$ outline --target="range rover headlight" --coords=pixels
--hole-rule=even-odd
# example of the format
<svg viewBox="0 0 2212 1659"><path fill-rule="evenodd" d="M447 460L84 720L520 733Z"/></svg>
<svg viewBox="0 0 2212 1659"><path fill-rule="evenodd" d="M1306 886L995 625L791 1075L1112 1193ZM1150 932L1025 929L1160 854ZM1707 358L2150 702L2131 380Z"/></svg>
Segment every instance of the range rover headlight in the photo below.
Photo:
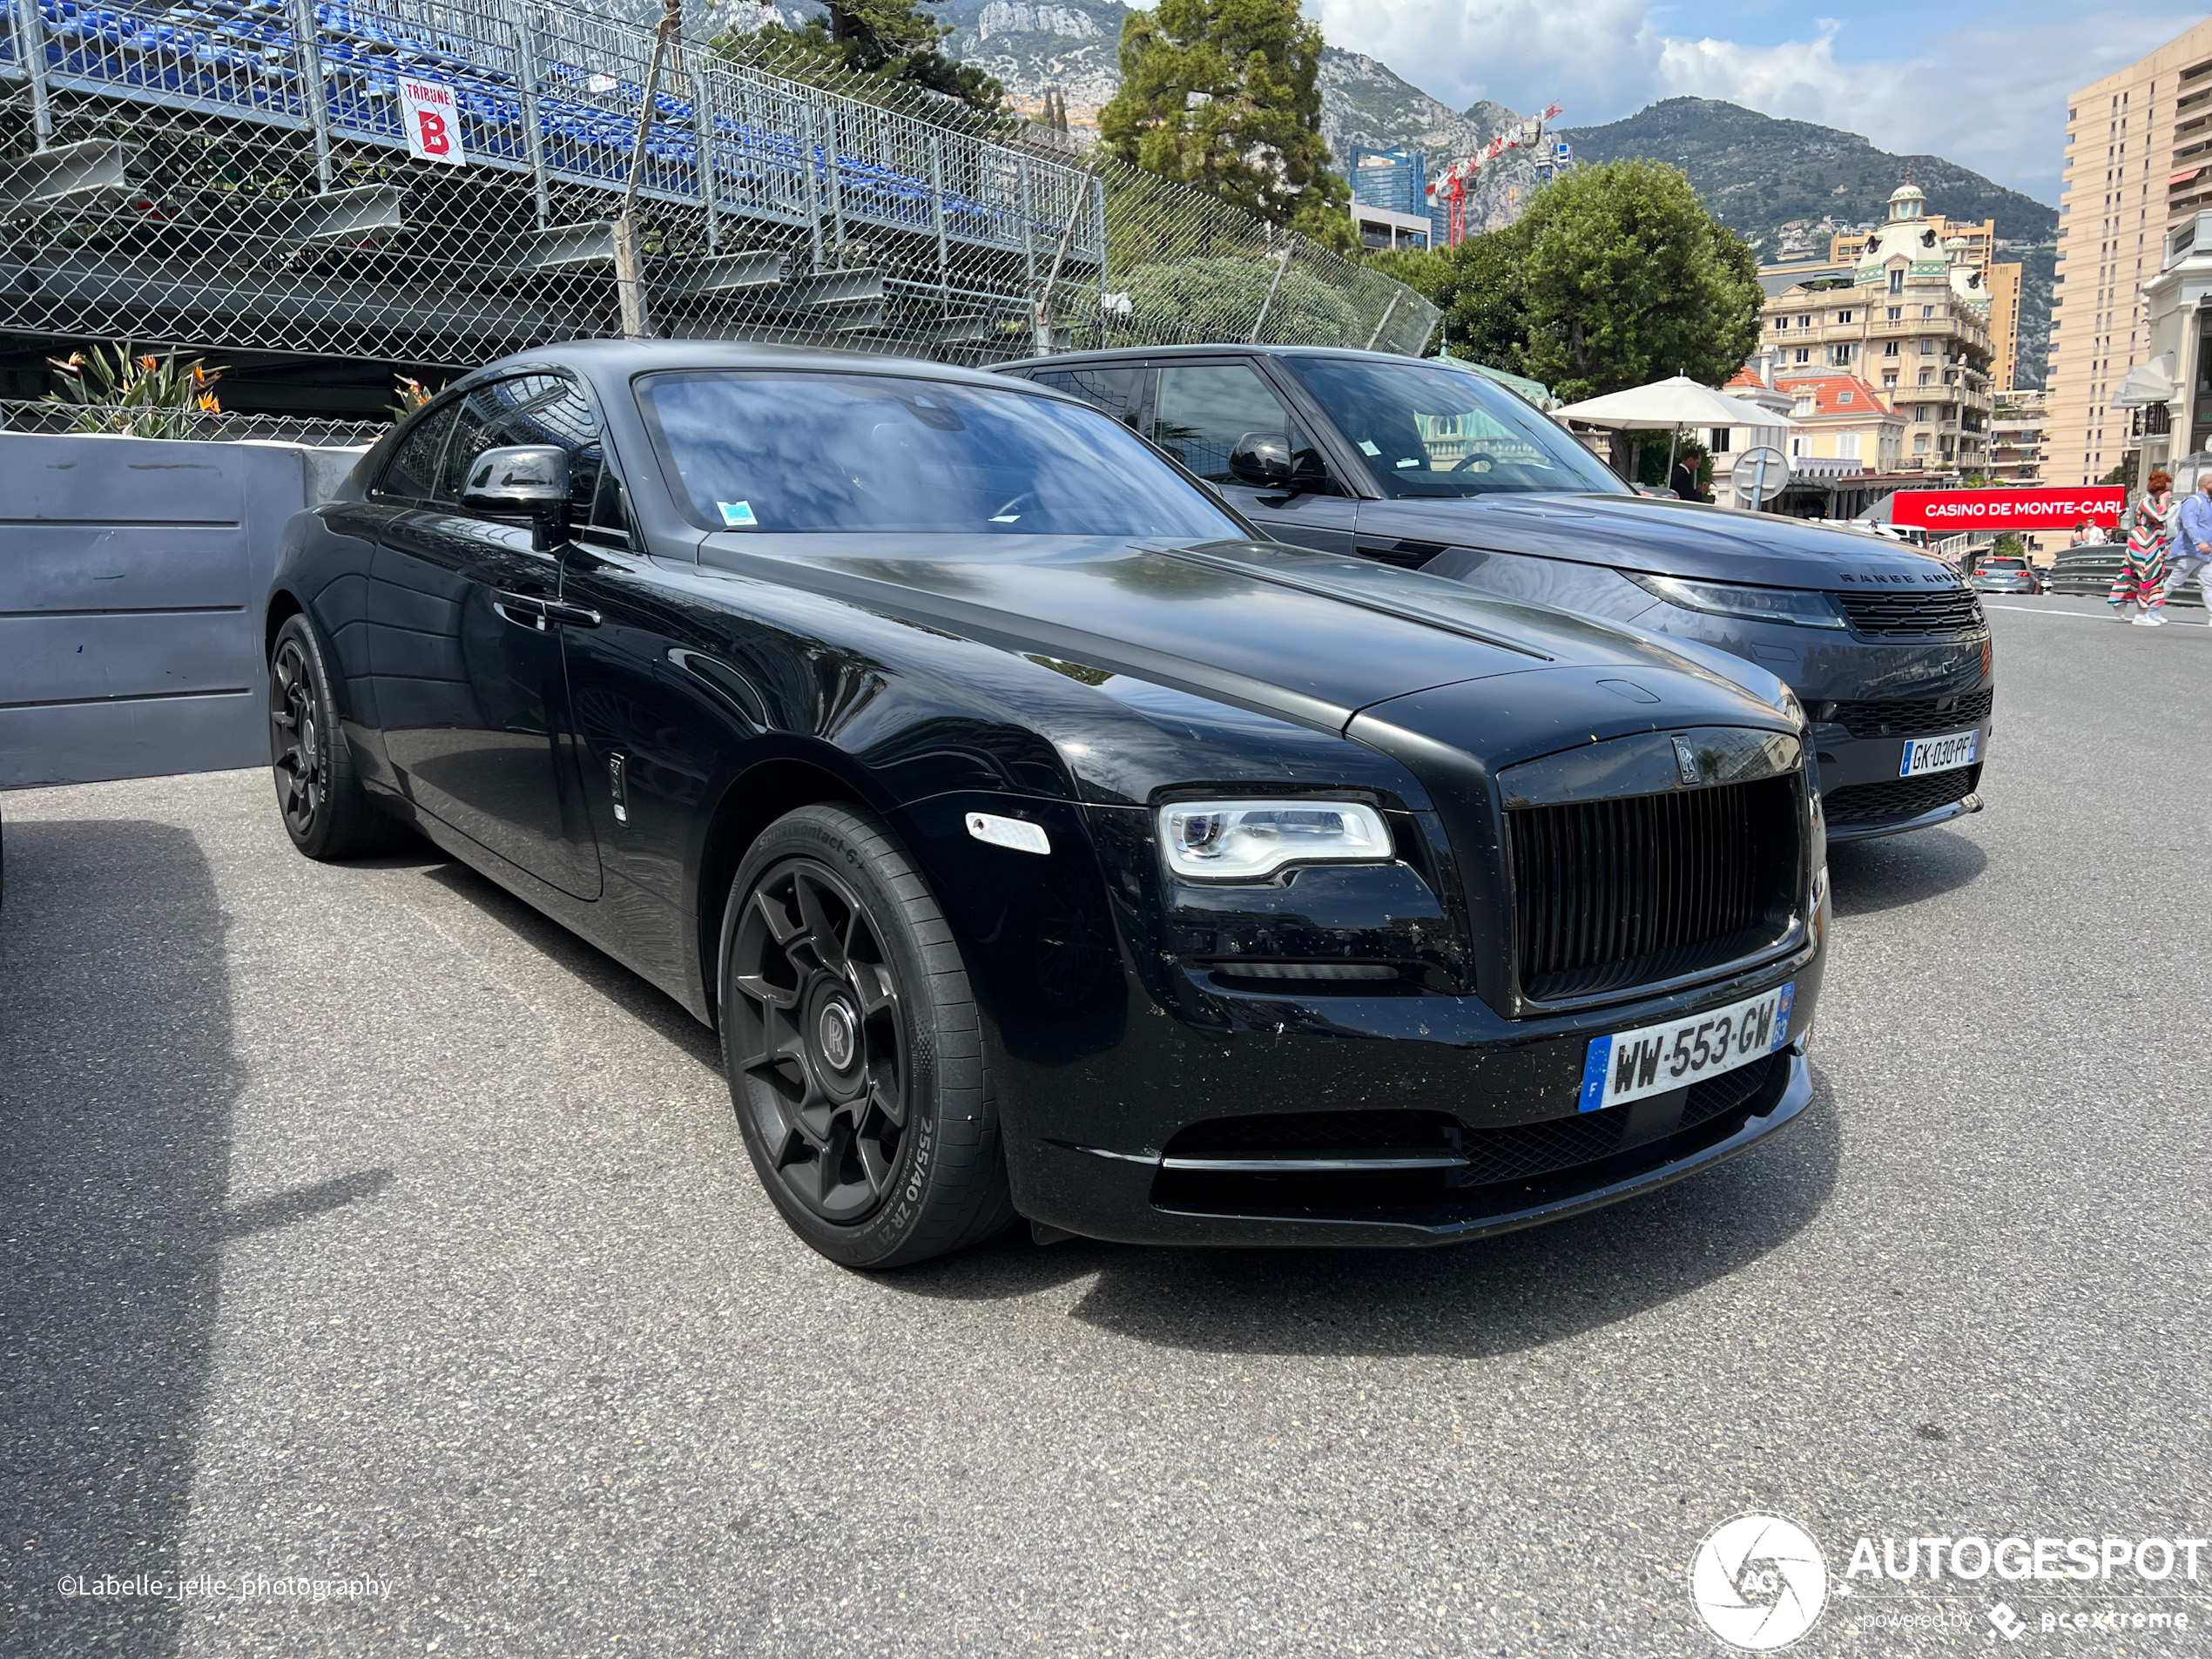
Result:
<svg viewBox="0 0 2212 1659"><path fill-rule="evenodd" d="M1749 586L1696 581L1639 572L1622 572L1629 580L1667 603L1697 611L1756 620L1841 630L1848 624L1827 595L1819 591Z"/></svg>
<svg viewBox="0 0 2212 1659"><path fill-rule="evenodd" d="M1394 856L1392 839L1381 815L1372 807L1354 801L1278 799L1177 802L1157 810L1158 833L1170 869L1178 875L1203 880L1256 880L1297 862L1386 862Z"/></svg>

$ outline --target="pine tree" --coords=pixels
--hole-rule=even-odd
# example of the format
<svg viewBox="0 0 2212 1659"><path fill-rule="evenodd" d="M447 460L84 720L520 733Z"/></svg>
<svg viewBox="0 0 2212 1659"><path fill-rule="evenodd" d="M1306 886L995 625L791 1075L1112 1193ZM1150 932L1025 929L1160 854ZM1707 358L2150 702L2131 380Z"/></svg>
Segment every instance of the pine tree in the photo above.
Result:
<svg viewBox="0 0 2212 1659"><path fill-rule="evenodd" d="M1119 158L1163 177L1189 184L1255 215L1344 249L1355 245L1348 218L1349 186L1329 169L1332 159L1320 130L1321 101L1317 76L1324 42L1318 25L1301 18L1297 0L1162 0L1155 10L1132 12L1123 22L1119 51L1122 85L1099 118L1103 141Z"/></svg>

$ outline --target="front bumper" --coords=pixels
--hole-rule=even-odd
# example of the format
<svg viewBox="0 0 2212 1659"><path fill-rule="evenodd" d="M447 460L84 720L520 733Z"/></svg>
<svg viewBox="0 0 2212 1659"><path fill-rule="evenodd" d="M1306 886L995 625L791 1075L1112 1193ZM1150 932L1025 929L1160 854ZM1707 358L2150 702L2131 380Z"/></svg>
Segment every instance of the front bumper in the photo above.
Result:
<svg viewBox="0 0 2212 1659"><path fill-rule="evenodd" d="M1029 1219L1072 1234L1125 1243L1238 1245L1420 1245L1466 1240L1557 1218L1649 1190L1723 1161L1796 1119L1811 1098L1806 1046L1817 1003L1826 921L1793 957L1682 994L1550 1019L1506 1021L1477 998L1430 995L1287 997L1220 990L1203 973L1191 977L1226 1026L1199 1026L1165 1009L1129 974L1127 1010L1113 1049L1076 1056L1030 1049L1031 1030L1002 1030L1001 1107L1015 1207ZM1589 1038L1737 1001L1788 981L1797 985L1784 1048L1748 1068L1727 1103L1689 1098L1738 1074L1598 1114L1575 1110ZM1308 1121L1317 1113L1382 1124L1420 1117L1450 1120L1468 1168L1373 1177L1349 1170L1307 1177L1285 1163L1281 1178L1176 1156L1197 1126ZM1588 1153L1509 1178L1493 1178L1494 1146L1588 1134Z"/></svg>
<svg viewBox="0 0 2212 1659"><path fill-rule="evenodd" d="M1841 725L1816 724L1813 732L1828 843L1833 845L1892 835L1937 826L1982 810L1979 790L1994 724L1986 718L1972 728L1979 732L1976 762L1971 766L1908 779L1898 776L1909 738L1854 738Z"/></svg>

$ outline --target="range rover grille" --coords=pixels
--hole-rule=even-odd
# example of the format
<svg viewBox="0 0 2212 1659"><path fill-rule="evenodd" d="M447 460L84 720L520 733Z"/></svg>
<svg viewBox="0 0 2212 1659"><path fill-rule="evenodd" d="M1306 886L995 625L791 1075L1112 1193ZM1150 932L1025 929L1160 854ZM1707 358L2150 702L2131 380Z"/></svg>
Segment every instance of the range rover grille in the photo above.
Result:
<svg viewBox="0 0 2212 1659"><path fill-rule="evenodd" d="M1844 726L1852 737L1861 738L1919 737L1964 730L1981 724L1992 713L1993 690L1986 688L1973 693L1945 698L1907 700L1866 700L1838 702L1823 713Z"/></svg>
<svg viewBox="0 0 2212 1659"><path fill-rule="evenodd" d="M1952 637L1979 632L1987 625L1979 603L1971 590L1962 587L1839 593L1835 595L1853 630L1865 638L1912 639Z"/></svg>
<svg viewBox="0 0 2212 1659"><path fill-rule="evenodd" d="M1979 765L1965 768L1823 792L1823 808L1826 821L1832 826L1916 816L1960 801L1978 788Z"/></svg>
<svg viewBox="0 0 2212 1659"><path fill-rule="evenodd" d="M1702 971L1750 954L1783 936L1793 912L1800 860L1797 779L1786 775L1693 790L1514 809L1507 813L1521 989L1539 1001L1590 995Z"/></svg>

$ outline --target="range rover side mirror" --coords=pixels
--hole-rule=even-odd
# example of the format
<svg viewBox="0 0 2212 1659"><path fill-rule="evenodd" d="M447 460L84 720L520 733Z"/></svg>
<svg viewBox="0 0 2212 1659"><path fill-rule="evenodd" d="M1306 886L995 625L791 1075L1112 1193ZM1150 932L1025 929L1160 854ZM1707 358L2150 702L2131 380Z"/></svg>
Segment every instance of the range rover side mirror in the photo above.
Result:
<svg viewBox="0 0 2212 1659"><path fill-rule="evenodd" d="M1265 489L1285 489L1291 486L1295 474L1294 459L1287 434L1277 432L1250 432L1238 438L1230 459L1230 470L1238 482L1247 486Z"/></svg>
<svg viewBox="0 0 2212 1659"><path fill-rule="evenodd" d="M567 539L570 502L569 456L563 448L550 444L492 448L475 458L462 484L459 503L466 510L499 516L528 517L533 521L535 543L541 549Z"/></svg>

